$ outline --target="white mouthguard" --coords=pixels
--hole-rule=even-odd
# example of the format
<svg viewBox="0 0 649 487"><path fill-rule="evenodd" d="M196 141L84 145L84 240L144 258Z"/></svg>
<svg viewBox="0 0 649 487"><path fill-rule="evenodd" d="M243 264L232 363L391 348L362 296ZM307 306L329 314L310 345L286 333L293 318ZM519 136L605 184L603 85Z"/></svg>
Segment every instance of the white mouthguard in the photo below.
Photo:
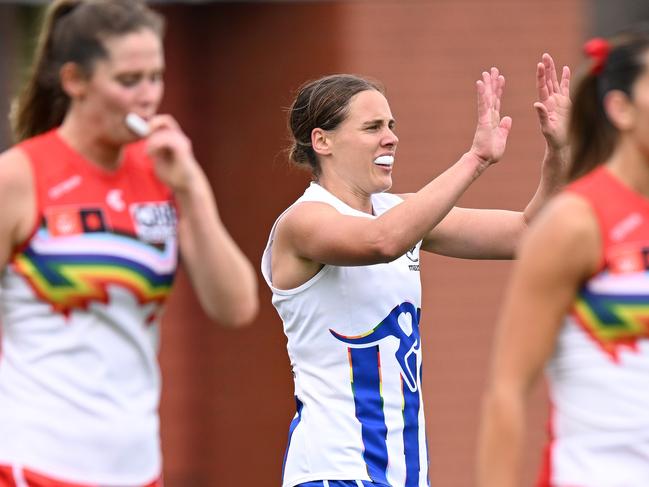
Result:
<svg viewBox="0 0 649 487"><path fill-rule="evenodd" d="M393 165L394 161L394 156L388 155L378 156L374 161L374 163L378 165L389 165L389 166Z"/></svg>
<svg viewBox="0 0 649 487"><path fill-rule="evenodd" d="M150 132L150 128L147 122L143 118L138 115L134 113L129 113L124 120L126 124L132 132L140 137L144 137L148 136Z"/></svg>

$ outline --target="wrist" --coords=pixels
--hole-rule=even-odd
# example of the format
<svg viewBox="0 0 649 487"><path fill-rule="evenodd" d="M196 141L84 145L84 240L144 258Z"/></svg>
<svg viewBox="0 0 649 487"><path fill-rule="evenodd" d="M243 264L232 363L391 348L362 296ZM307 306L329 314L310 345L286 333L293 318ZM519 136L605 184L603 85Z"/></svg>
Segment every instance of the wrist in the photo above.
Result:
<svg viewBox="0 0 649 487"><path fill-rule="evenodd" d="M542 172L549 177L555 179L560 179L565 176L569 163L570 151L568 146L553 147L549 145L546 146L542 167Z"/></svg>
<svg viewBox="0 0 649 487"><path fill-rule="evenodd" d="M567 161L569 157L570 150L568 145L563 143L553 143L546 140L545 153L545 160L554 159Z"/></svg>
<svg viewBox="0 0 649 487"><path fill-rule="evenodd" d="M206 176L196 161L192 163L185 165L182 171L178 174L173 183L169 184L172 190L176 194L187 193L191 193L202 190L205 185L210 186Z"/></svg>
<svg viewBox="0 0 649 487"><path fill-rule="evenodd" d="M179 184L173 185L171 189L177 199L179 198L192 199L197 196L207 193L211 193L211 186L204 173L200 171L193 171L185 176Z"/></svg>
<svg viewBox="0 0 649 487"><path fill-rule="evenodd" d="M490 165L490 161L486 159L481 156L472 148L461 157L462 163L472 169L474 174L474 179L480 176L486 169Z"/></svg>

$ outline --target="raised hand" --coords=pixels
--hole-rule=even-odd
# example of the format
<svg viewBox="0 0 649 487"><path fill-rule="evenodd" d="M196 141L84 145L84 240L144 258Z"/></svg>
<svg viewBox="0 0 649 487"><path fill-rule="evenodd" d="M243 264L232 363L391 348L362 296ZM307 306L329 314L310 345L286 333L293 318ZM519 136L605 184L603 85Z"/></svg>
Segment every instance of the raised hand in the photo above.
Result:
<svg viewBox="0 0 649 487"><path fill-rule="evenodd" d="M562 69L561 79L559 82L553 58L545 52L542 56L542 62L537 63L536 78L538 101L533 104L537 112L542 132L550 148L557 150L565 148L567 144L567 137L568 125L571 103L569 96L571 70L566 65Z"/></svg>
<svg viewBox="0 0 649 487"><path fill-rule="evenodd" d="M501 100L505 83L505 77L500 75L497 68L492 67L490 72L482 72L482 79L476 82L478 107L478 122L472 146L470 151L488 165L497 162L503 155L506 145L507 138L511 129L512 121L510 117L500 117L500 110Z"/></svg>

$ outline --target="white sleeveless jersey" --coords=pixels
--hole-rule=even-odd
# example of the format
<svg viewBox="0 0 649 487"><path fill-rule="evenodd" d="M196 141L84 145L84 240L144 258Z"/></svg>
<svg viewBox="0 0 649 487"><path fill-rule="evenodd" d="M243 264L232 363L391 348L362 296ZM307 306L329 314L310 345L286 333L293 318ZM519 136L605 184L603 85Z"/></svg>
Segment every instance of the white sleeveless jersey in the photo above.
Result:
<svg viewBox="0 0 649 487"><path fill-rule="evenodd" d="M105 486L140 486L160 476L161 467L158 420L160 381L157 362L158 324L161 308L171 286L176 266L175 214L168 189L158 181L142 144L127 147L122 166L114 173L102 172L67 147L54 131L19 145L31 159L38 205L38 220L31 238L15 252L1 277L0 305L2 329L2 349L0 353L0 464L23 467L62 481Z"/></svg>
<svg viewBox="0 0 649 487"><path fill-rule="evenodd" d="M601 269L584 284L559 334L555 351L546 369L552 404L550 424L551 437L539 486L546 487L649 487L649 202L620 184L605 168L600 168L569 186L567 190L583 197L591 206L600 226L603 248Z"/></svg>
<svg viewBox="0 0 649 487"><path fill-rule="evenodd" d="M281 318L288 341L287 347L294 377L297 412L290 426L289 441L284 461L283 486L288 487L312 480L368 480L392 486L422 487L427 485L428 465L424 415L421 390L421 345L419 331L421 296L419 265L419 243L403 256L390 263L350 267L327 265L309 281L294 289L280 290L272 287L271 252L276 221L262 259L262 272L273 293L272 301ZM325 202L343 214L363 218L376 218L350 207L313 182L296 204L307 201ZM398 196L387 194L372 195L373 212L378 216L402 201Z"/></svg>

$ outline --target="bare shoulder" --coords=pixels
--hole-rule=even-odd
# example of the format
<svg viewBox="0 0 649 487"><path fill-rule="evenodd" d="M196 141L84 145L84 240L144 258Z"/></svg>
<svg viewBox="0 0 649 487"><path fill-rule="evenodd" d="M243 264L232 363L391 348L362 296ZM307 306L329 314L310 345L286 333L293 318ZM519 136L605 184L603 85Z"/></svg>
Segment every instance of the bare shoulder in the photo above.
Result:
<svg viewBox="0 0 649 487"><path fill-rule="evenodd" d="M538 217L531 225L530 234L537 232L547 233L552 237L569 242L577 238L590 237L598 237L599 231L598 223L593 209L589 203L581 196L571 193L563 193L552 200L542 211Z"/></svg>
<svg viewBox="0 0 649 487"><path fill-rule="evenodd" d="M0 187L4 190L21 190L30 189L33 183L31 171L27 155L20 149L14 147L0 154Z"/></svg>
<svg viewBox="0 0 649 487"><path fill-rule="evenodd" d="M310 201L305 201L297 204L288 209L278 222L276 232L278 234L298 234L298 236L305 236L300 234L312 232L319 228L326 227L330 221L341 215L334 207L324 202Z"/></svg>
<svg viewBox="0 0 649 487"><path fill-rule="evenodd" d="M566 272L574 273L584 277L595 272L601 260L602 248L602 241L598 222L593 209L585 199L578 195L570 193L563 193L552 200L541 212L531 225L523 240L520 250L520 259L531 258L533 254L540 265L560 264Z"/></svg>
<svg viewBox="0 0 649 487"><path fill-rule="evenodd" d="M272 258L271 262L273 286L280 289L290 289L295 288L306 282L311 278L322 268L322 264L305 257L304 247L310 243L319 241L318 228L329 228L331 224L327 220L332 214L338 212L332 207L324 203L316 202L301 202L290 208L278 221L273 242Z"/></svg>
<svg viewBox="0 0 649 487"><path fill-rule="evenodd" d="M340 215L337 210L328 204L321 202L306 201L298 203L289 208L279 219L275 229L273 241L273 250L275 257L285 253L292 255L306 244L320 238L319 232L325 229L336 227L335 216Z"/></svg>
<svg viewBox="0 0 649 487"><path fill-rule="evenodd" d="M0 154L0 205L3 209L2 237L8 238L12 245L20 243L27 238L34 224L35 212L35 192L32 172L27 155L21 150L14 147Z"/></svg>

